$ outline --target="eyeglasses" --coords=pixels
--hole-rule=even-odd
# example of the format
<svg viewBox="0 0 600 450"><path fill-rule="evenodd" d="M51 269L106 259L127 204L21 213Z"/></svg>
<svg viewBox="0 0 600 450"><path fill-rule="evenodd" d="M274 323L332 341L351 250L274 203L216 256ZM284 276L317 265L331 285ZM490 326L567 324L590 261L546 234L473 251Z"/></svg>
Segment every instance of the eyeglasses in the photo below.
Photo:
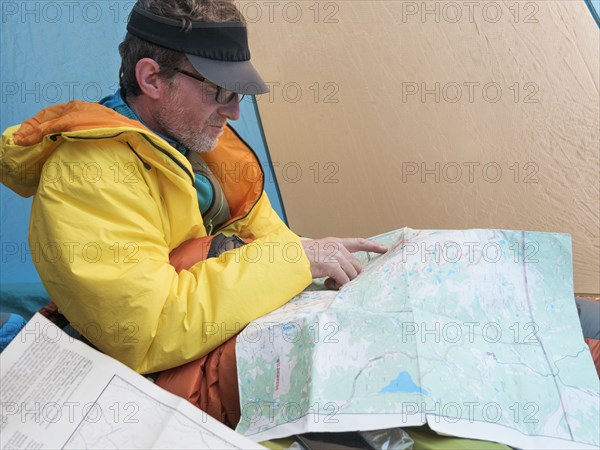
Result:
<svg viewBox="0 0 600 450"><path fill-rule="evenodd" d="M203 77L199 75L185 70L180 68L174 68L175 71L199 81L209 83L212 87L216 88L216 92L214 98L216 102L220 104L225 105L229 103L234 100L239 104L244 97L244 94L239 94L235 92L227 90L210 82L210 81Z"/></svg>

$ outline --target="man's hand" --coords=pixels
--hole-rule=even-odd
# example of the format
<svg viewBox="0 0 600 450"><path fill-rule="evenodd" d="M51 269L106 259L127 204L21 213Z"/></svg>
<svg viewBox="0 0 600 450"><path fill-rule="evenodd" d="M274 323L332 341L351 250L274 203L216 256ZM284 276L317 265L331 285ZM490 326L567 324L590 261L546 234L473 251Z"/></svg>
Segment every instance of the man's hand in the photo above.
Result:
<svg viewBox="0 0 600 450"><path fill-rule="evenodd" d="M363 251L379 253L384 253L388 250L386 247L362 238L335 238L332 237L314 240L302 240L303 247L310 262L311 273L313 278L329 277L325 282L327 289L338 289L347 282L357 277L362 270L362 266L351 252Z"/></svg>

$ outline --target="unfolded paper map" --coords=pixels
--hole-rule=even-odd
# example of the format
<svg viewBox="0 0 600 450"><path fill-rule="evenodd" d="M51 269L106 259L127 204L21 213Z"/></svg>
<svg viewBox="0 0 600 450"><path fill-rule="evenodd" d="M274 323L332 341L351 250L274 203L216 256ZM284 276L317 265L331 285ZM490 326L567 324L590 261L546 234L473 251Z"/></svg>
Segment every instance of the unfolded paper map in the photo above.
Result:
<svg viewBox="0 0 600 450"><path fill-rule="evenodd" d="M239 336L236 348L242 412L242 421L236 430L257 441L306 432L364 430L428 424L432 429L446 434L501 442L518 448L597 448L600 444L600 386L588 348L584 342L574 302L570 235L499 230L419 231L406 228L372 238L390 248L386 255L360 255L366 266L362 274L339 291L307 290L280 309L250 324Z"/></svg>

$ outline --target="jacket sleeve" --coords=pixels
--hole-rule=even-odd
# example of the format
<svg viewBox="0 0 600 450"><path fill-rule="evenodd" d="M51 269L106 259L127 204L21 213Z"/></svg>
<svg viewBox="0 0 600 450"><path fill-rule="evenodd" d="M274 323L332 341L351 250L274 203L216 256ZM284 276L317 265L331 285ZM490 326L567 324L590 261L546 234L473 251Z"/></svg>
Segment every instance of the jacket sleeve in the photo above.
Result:
<svg viewBox="0 0 600 450"><path fill-rule="evenodd" d="M166 240L173 223L167 223L164 200L151 185L158 182L142 166L132 152L99 142L64 142L45 164L53 170L42 177L33 204L30 228L30 245L36 267L49 294L60 310L78 330L100 350L141 373L149 373L177 366L201 357L227 340L253 320L281 306L311 283L310 267L299 238L280 221L264 194L244 221L248 226L233 224L228 232L252 239L252 243L198 263L178 273L169 262L169 253L176 246ZM130 163L139 165L134 182L124 183L124 177L132 173L116 171Z"/></svg>

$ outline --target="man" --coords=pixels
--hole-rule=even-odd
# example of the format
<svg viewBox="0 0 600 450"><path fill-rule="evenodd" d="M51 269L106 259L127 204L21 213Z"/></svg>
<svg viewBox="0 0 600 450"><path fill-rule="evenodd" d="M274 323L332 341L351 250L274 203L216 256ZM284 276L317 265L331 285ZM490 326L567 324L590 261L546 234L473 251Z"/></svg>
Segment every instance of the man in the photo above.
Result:
<svg viewBox="0 0 600 450"><path fill-rule="evenodd" d="M75 101L50 107L19 126L8 128L3 136L1 159L2 182L22 196L35 195L31 212L30 246L43 249L35 267L59 312L93 345L143 374L161 372L157 383L205 408L217 403L216 417L234 426L240 405L218 406L231 400L218 386L236 382L234 344L229 339L249 322L281 306L317 277L328 277L327 286L335 289L357 276L361 269L351 252L360 250L382 252L386 249L363 239L301 240L279 220L263 190L263 176L248 178L239 168L260 164L254 154L226 123L239 118L241 95L267 93L267 88L251 63L243 17L231 2L199 0L139 0L130 16L127 36L119 48L122 58L120 91L96 104ZM83 176L82 171L92 168L96 176ZM201 393L190 398L191 391Z"/></svg>

